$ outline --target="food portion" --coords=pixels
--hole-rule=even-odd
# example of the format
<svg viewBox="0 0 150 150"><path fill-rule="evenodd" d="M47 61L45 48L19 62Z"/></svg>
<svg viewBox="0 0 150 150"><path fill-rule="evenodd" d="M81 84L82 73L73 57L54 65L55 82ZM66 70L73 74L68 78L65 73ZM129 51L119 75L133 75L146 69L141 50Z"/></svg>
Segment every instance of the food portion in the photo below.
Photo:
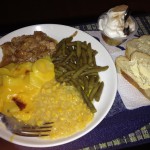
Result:
<svg viewBox="0 0 150 150"><path fill-rule="evenodd" d="M93 103L94 100L98 101L100 100L100 96L103 90L104 82L99 79L99 72L107 70L109 66L97 66L96 64L95 55L97 54L96 50L93 50L90 43L78 41L73 41L73 37L78 33L75 32L72 36L62 39L58 44L55 39L49 38L44 32L34 32L34 35L25 35L13 38L11 42L7 42L1 45L3 52L3 58L0 69L0 112L6 115L16 118L18 121L28 125L36 126L40 126L47 122L53 122L52 129L49 133L50 139L57 139L70 136L84 129L92 120L96 111L95 107Z"/></svg>
<svg viewBox="0 0 150 150"><path fill-rule="evenodd" d="M138 38L135 38L127 42L126 47L126 51L125 53L126 57L130 58L130 56L133 52L137 51L142 52L146 54L150 55L150 35L144 35Z"/></svg>
<svg viewBox="0 0 150 150"><path fill-rule="evenodd" d="M86 127L93 119L94 115L87 106L83 100L81 94L77 91L75 87L70 85L66 85L65 83L61 84L54 80L52 80L52 81L45 84L42 88L40 92L35 98L36 99L35 104L36 108L32 116L35 121L39 122L39 120L46 122L51 121L53 122L51 131L50 132L50 137L51 139L55 139L67 137L76 133L86 128Z"/></svg>
<svg viewBox="0 0 150 150"><path fill-rule="evenodd" d="M73 86L69 86L64 83L62 84L58 83L55 79L54 66L50 59L38 59L35 63L27 62L19 64L12 63L0 69L0 89L1 93L0 98L0 112L6 115L17 118L17 120L29 125L35 126L39 126L47 122L53 122L52 129L49 133L50 139L55 139L69 136L85 128L88 123L92 121L94 115L87 106L84 102L80 94Z"/></svg>
<svg viewBox="0 0 150 150"><path fill-rule="evenodd" d="M94 108L93 102L94 100L99 101L103 89L104 83L104 82L100 80L99 76L99 72L104 71L105 71L110 67L106 66L100 66L96 65L96 62L95 57L97 53L97 51L93 49L92 48L90 43L78 41L73 41L72 42L73 38L72 36L64 39L57 44L57 49L56 53L52 56L52 60L55 66L55 68L56 80L61 83L65 82L69 85L72 85L76 87L81 94L85 102L92 112L95 113L96 111L95 106Z"/></svg>
<svg viewBox="0 0 150 150"><path fill-rule="evenodd" d="M12 116L16 118L20 121L27 123L32 117L34 106L35 97L40 91L42 87L45 83L49 81L54 80L55 76L54 70L54 66L50 59L40 59L35 62L36 63L27 62L19 64L16 63L12 63L4 67L0 68L0 92L1 90L0 99L1 103L0 104L0 112L1 112L9 116Z"/></svg>
<svg viewBox="0 0 150 150"><path fill-rule="evenodd" d="M133 19L131 17L129 13L129 9L127 5L120 5L115 7L114 7L109 10L103 15L102 15L98 21L99 28L102 32L102 36L105 42L110 45L119 45L128 35L134 31L135 31L135 23Z"/></svg>
<svg viewBox="0 0 150 150"><path fill-rule="evenodd" d="M54 39L48 36L44 33L40 31L35 31L33 35L24 35L12 38L12 40L3 44L0 46L3 52L3 58L1 64L0 62L0 67L2 67L10 63L14 62L18 63L25 62L33 62L40 58L42 58L45 56L52 56L55 51L56 51L56 47L57 41Z"/></svg>
<svg viewBox="0 0 150 150"><path fill-rule="evenodd" d="M126 56L120 56L116 58L116 65L118 72L122 74L124 78L137 88L143 95L149 99L150 99L150 55L148 54L149 50L149 46L148 38L144 38L142 37L138 39L134 39L130 41L128 41L127 46L126 52ZM146 40L143 40L144 39ZM142 41L144 42L141 42Z"/></svg>

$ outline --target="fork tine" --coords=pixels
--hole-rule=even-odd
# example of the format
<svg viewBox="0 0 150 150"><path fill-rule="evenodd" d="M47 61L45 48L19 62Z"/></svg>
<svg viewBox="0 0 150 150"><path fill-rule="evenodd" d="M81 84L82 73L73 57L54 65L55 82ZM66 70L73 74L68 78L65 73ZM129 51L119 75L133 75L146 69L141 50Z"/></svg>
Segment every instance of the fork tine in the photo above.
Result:
<svg viewBox="0 0 150 150"><path fill-rule="evenodd" d="M15 118L6 116L5 115L0 113L0 117L3 122L7 128L9 130L13 133L17 135L29 137L36 137L45 136L49 136L52 126L53 122L49 122L45 123L41 126L32 126L24 124L23 123L16 120Z"/></svg>
<svg viewBox="0 0 150 150"><path fill-rule="evenodd" d="M35 126L37 127L33 126L29 126L29 125L22 126L22 130L25 131L26 131L33 132L31 131L35 132L46 131L44 132L49 131L51 130L47 130L53 127L52 126L53 122L48 122L50 123L46 123L41 126Z"/></svg>
<svg viewBox="0 0 150 150"><path fill-rule="evenodd" d="M50 123L46 123L41 126L37 127L32 127L27 125L22 127L21 133L18 133L23 136L34 137L43 136L47 136L50 134L47 132L50 132L52 127L52 123L54 122L48 122Z"/></svg>
<svg viewBox="0 0 150 150"><path fill-rule="evenodd" d="M23 128L19 131L14 131L14 135L15 134L22 136L33 137L48 136L50 131L51 131L51 127L53 126L48 126L50 127L43 127L45 128L41 127L37 127L39 128L31 127L33 128L29 127L21 127Z"/></svg>
<svg viewBox="0 0 150 150"><path fill-rule="evenodd" d="M40 132L48 132L52 130L45 128L47 129L41 129L43 130L39 129L32 129L28 128L24 128L23 127L22 132L37 132L35 133Z"/></svg>
<svg viewBox="0 0 150 150"><path fill-rule="evenodd" d="M13 133L20 136L32 137L36 137L49 136L48 132L47 134L45 133L46 134L42 133L38 133L28 132L23 133L25 132L20 132L14 131Z"/></svg>

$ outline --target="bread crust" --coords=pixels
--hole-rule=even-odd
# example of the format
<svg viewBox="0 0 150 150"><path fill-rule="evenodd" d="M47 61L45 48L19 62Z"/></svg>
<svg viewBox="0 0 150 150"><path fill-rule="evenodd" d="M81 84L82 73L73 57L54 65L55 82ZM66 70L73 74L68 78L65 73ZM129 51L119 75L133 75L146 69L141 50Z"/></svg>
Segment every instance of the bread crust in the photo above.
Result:
<svg viewBox="0 0 150 150"><path fill-rule="evenodd" d="M145 90L140 87L134 80L133 78L132 78L122 70L121 69L121 73L124 78L131 84L141 92L144 96L150 100L150 95L149 92L150 94L150 89Z"/></svg>
<svg viewBox="0 0 150 150"><path fill-rule="evenodd" d="M130 60L139 59L137 58L141 59L141 58L146 60L147 63L150 63L150 56L147 54L140 52L135 51L131 56L129 60L127 57L123 56L118 56L116 59L115 63L118 73L119 73L131 84L141 92L144 96L150 100L150 87L149 89L145 89L141 88L139 84L135 81L132 75L128 72L127 71L125 68L126 65L126 68L130 67L129 62Z"/></svg>
<svg viewBox="0 0 150 150"><path fill-rule="evenodd" d="M135 38L127 42L126 47L125 56L130 59L131 56L133 52L138 51L138 52L142 52L146 54L150 55L150 48L149 48L150 46L149 42L150 44L150 35L144 35L138 38ZM144 45L144 47L146 46L147 48L142 48Z"/></svg>

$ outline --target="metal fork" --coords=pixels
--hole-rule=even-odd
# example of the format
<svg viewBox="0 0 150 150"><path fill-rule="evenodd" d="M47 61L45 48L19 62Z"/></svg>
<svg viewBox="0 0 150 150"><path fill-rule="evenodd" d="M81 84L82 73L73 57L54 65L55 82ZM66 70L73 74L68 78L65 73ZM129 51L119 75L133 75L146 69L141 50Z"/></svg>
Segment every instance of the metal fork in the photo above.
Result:
<svg viewBox="0 0 150 150"><path fill-rule="evenodd" d="M18 121L18 120L12 117L9 117L1 113L0 112L0 117L2 122L5 124L6 128L12 132L13 133L17 135L29 137L36 137L45 136L49 136L49 134L51 130L53 122L49 122L44 124L41 126L34 126L28 125Z"/></svg>

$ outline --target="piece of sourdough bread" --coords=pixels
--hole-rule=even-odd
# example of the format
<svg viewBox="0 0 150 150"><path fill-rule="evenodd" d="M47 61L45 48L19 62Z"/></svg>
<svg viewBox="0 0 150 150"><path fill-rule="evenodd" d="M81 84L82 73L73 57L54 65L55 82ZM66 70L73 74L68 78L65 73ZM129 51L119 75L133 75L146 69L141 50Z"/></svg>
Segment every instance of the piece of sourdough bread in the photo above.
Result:
<svg viewBox="0 0 150 150"><path fill-rule="evenodd" d="M140 52L139 52L136 51L131 54L130 59L124 56L121 56L117 57L115 62L116 66L118 72L122 74L125 79L133 85L146 97L150 100L150 55Z"/></svg>
<svg viewBox="0 0 150 150"><path fill-rule="evenodd" d="M150 55L150 35L144 35L138 38L133 39L127 42L126 47L126 49L125 54L127 58L130 58L130 56L133 52L137 51L145 53L149 55Z"/></svg>

